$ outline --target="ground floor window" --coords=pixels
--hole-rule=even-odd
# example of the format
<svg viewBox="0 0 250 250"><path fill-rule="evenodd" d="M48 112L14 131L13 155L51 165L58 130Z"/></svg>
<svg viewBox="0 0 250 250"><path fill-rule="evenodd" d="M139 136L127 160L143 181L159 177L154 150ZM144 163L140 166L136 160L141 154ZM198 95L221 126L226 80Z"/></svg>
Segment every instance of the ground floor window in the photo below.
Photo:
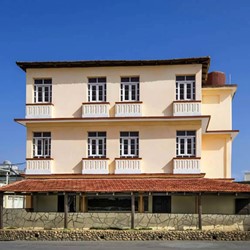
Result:
<svg viewBox="0 0 250 250"><path fill-rule="evenodd" d="M88 211L119 211L123 212L127 211L131 211L131 198L129 197L109 197L101 198L103 197L97 198L93 197L88 197ZM135 210L138 211L138 199L136 196L135 201Z"/></svg>
<svg viewBox="0 0 250 250"><path fill-rule="evenodd" d="M76 195L68 195L68 202L69 208L69 212L76 212ZM58 195L58 212L64 212L64 195Z"/></svg>
<svg viewBox="0 0 250 250"><path fill-rule="evenodd" d="M171 213L171 196L153 196L153 213Z"/></svg>

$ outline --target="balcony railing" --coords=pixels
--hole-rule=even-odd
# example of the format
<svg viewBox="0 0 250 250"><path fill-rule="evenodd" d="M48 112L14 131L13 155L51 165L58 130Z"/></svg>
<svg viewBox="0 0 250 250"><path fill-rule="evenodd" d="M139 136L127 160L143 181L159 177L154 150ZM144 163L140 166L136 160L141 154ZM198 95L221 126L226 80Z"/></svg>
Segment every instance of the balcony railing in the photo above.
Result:
<svg viewBox="0 0 250 250"><path fill-rule="evenodd" d="M116 102L115 107L115 116L118 117L125 117L130 116L128 117L138 116L142 116L142 102Z"/></svg>
<svg viewBox="0 0 250 250"><path fill-rule="evenodd" d="M174 101L173 104L173 115L176 116L192 116L201 115L201 101Z"/></svg>
<svg viewBox="0 0 250 250"><path fill-rule="evenodd" d="M175 174L199 174L200 172L200 163L201 159L198 157L196 158L175 158L173 159L174 163L173 172Z"/></svg>
<svg viewBox="0 0 250 250"><path fill-rule="evenodd" d="M109 174L109 159L105 158L106 159L98 158L83 158L82 161L82 174Z"/></svg>
<svg viewBox="0 0 250 250"><path fill-rule="evenodd" d="M115 174L139 174L142 172L141 169L141 158L133 159L135 158L118 158L116 159L115 160Z"/></svg>
<svg viewBox="0 0 250 250"><path fill-rule="evenodd" d="M97 102L95 103L82 103L82 116L83 118L92 117L109 117L109 110L110 104L107 102Z"/></svg>
<svg viewBox="0 0 250 250"><path fill-rule="evenodd" d="M53 172L53 159L49 158L33 158L29 159L26 159L26 169L25 174L29 175L30 174L52 174Z"/></svg>
<svg viewBox="0 0 250 250"><path fill-rule="evenodd" d="M26 118L52 118L53 116L53 104L49 103L35 103L33 104L26 104Z"/></svg>

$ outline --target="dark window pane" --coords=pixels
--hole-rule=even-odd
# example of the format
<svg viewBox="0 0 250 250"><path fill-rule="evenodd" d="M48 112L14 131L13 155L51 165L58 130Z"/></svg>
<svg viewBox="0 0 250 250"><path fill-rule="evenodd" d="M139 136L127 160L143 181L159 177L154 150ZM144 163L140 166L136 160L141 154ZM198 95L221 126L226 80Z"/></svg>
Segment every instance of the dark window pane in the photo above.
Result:
<svg viewBox="0 0 250 250"><path fill-rule="evenodd" d="M52 84L52 79L44 79L44 84Z"/></svg>
<svg viewBox="0 0 250 250"><path fill-rule="evenodd" d="M177 136L180 136L185 135L185 131L177 131Z"/></svg>
<svg viewBox="0 0 250 250"><path fill-rule="evenodd" d="M123 137L128 137L129 136L129 132L120 132L120 136Z"/></svg>
<svg viewBox="0 0 250 250"><path fill-rule="evenodd" d="M96 83L97 81L97 79L95 78L89 78L88 81L90 83Z"/></svg>
<svg viewBox="0 0 250 250"><path fill-rule="evenodd" d="M176 76L176 80L178 81L182 81L185 80L185 76Z"/></svg>
<svg viewBox="0 0 250 250"><path fill-rule="evenodd" d="M42 79L37 79L33 81L35 82L33 83L38 84L42 84L43 83Z"/></svg>
<svg viewBox="0 0 250 250"><path fill-rule="evenodd" d="M196 132L197 131L187 131L187 135L195 136Z"/></svg>
<svg viewBox="0 0 250 250"><path fill-rule="evenodd" d="M42 133L40 132L34 132L34 137L41 137L42 135Z"/></svg>
<svg viewBox="0 0 250 250"><path fill-rule="evenodd" d="M195 76L186 76L186 80L191 80L189 81L194 80L195 80Z"/></svg>
<svg viewBox="0 0 250 250"><path fill-rule="evenodd" d="M106 137L106 132L98 132L98 136L102 137Z"/></svg>
<svg viewBox="0 0 250 250"><path fill-rule="evenodd" d="M139 77L131 77L131 82L139 82Z"/></svg>
<svg viewBox="0 0 250 250"><path fill-rule="evenodd" d="M51 133L49 132L44 132L43 135L45 137L51 137Z"/></svg>
<svg viewBox="0 0 250 250"><path fill-rule="evenodd" d="M106 78L98 78L98 82L101 83L106 83Z"/></svg>
<svg viewBox="0 0 250 250"><path fill-rule="evenodd" d="M121 80L121 82L129 82L129 78L127 77L122 77Z"/></svg>
<svg viewBox="0 0 250 250"><path fill-rule="evenodd" d="M96 137L96 132L88 132L88 137Z"/></svg>
<svg viewBox="0 0 250 250"><path fill-rule="evenodd" d="M139 136L139 132L130 132L130 136L134 136L138 137Z"/></svg>

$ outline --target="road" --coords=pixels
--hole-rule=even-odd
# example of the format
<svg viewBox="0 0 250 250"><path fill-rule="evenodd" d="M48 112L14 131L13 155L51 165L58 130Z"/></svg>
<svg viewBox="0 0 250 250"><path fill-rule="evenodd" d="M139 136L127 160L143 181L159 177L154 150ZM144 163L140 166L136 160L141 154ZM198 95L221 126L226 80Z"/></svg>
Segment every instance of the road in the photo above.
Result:
<svg viewBox="0 0 250 250"><path fill-rule="evenodd" d="M250 250L250 242L244 241L233 242L211 241L132 241L128 242L122 241L96 241L86 242L59 241L61 242L49 241L44 242L42 241L9 241L7 242L0 242L0 250L40 250L49 249L64 250L68 249L73 250L84 250L82 249L91 250L125 250L129 249L134 250L145 250L149 249L160 250L177 250L182 249L191 250L195 249L212 250Z"/></svg>

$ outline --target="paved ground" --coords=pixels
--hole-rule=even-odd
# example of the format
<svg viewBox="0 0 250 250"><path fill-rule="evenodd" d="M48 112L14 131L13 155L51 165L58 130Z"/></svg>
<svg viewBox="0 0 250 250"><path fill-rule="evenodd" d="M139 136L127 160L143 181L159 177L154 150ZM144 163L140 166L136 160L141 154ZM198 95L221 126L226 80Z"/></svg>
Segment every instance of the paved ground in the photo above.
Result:
<svg viewBox="0 0 250 250"><path fill-rule="evenodd" d="M149 249L160 250L176 250L183 249L190 250L188 249L219 250L250 250L250 242L244 241L233 242L209 241L148 241L140 242L142 241L127 242L111 241L79 242L72 242L67 241L61 242L54 242L52 241L48 242L37 241L39 242L31 241L11 241L9 242L0 242L0 250L42 250L47 249L66 250L84 250L82 249L91 250L125 250L129 249L134 250L145 250Z"/></svg>

